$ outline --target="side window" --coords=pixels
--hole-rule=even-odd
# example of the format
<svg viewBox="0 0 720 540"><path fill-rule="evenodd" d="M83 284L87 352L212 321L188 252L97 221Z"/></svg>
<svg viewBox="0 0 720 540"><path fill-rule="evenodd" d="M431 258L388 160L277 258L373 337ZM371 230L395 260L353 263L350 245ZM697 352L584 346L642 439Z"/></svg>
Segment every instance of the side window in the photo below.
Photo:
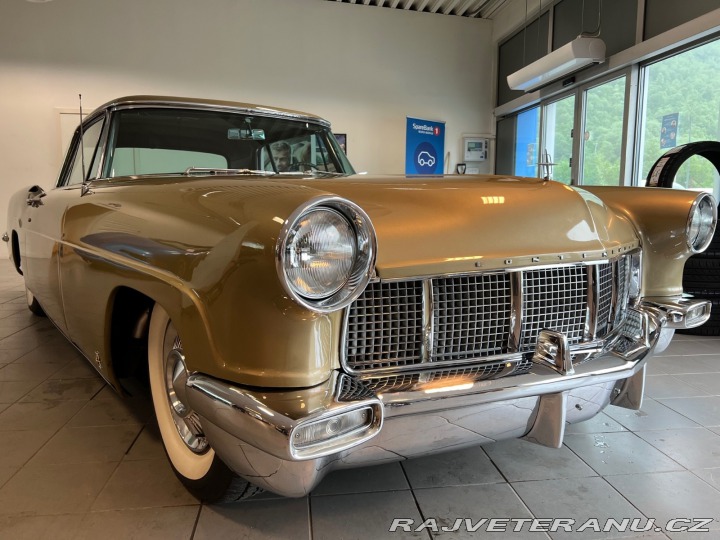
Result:
<svg viewBox="0 0 720 540"><path fill-rule="evenodd" d="M99 141L104 123L103 120L99 120L85 129L83 135L84 160L85 164L85 172L91 179L95 178L98 165L99 155L97 151ZM64 185L75 185L83 182L83 152L81 152L79 145L79 137L76 137L75 146L75 153L73 163Z"/></svg>

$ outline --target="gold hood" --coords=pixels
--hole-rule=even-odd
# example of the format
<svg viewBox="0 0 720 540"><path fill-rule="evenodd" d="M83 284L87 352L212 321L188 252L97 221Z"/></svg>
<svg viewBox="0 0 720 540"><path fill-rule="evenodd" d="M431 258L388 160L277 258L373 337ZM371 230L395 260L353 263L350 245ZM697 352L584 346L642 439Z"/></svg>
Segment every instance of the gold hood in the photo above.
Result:
<svg viewBox="0 0 720 540"><path fill-rule="evenodd" d="M352 178L330 181L312 181L305 185L339 195L356 203L367 212L376 230L378 241L377 271L380 278L391 278L464 272L540 264L551 264L606 258L617 250L635 247L638 240L628 220L609 210L599 198L583 190L545 180L495 176L485 177L416 177Z"/></svg>

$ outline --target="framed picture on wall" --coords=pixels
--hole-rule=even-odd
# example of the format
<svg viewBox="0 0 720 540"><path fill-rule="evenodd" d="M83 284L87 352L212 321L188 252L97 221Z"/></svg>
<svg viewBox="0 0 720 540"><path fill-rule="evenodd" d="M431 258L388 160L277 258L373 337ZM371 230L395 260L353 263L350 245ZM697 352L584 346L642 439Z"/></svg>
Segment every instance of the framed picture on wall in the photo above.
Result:
<svg viewBox="0 0 720 540"><path fill-rule="evenodd" d="M347 156L347 134L341 133L334 133L335 137L339 144L341 148L345 153Z"/></svg>

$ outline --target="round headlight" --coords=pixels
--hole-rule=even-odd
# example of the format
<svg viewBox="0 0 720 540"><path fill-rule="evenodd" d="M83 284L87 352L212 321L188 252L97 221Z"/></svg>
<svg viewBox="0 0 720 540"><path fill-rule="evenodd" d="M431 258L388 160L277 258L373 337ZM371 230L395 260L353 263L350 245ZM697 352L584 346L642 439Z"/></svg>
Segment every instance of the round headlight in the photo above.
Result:
<svg viewBox="0 0 720 540"><path fill-rule="evenodd" d="M710 194L705 193L698 197L694 202L690 212L687 228L687 239L688 245L693 252L700 252L707 248L712 239L717 220L717 208L715 200Z"/></svg>
<svg viewBox="0 0 720 540"><path fill-rule="evenodd" d="M324 196L310 201L294 211L284 224L278 238L277 249L277 268L281 283L291 298L301 305L318 312L329 312L347 306L362 293L370 279L375 262L376 242L374 230L368 216L354 203L338 197Z"/></svg>
<svg viewBox="0 0 720 540"><path fill-rule="evenodd" d="M357 250L355 234L351 225L344 216L329 208L319 208L306 213L298 220L290 230L285 248L285 271L288 283L298 295L311 299L325 298L337 292L348 281Z"/></svg>

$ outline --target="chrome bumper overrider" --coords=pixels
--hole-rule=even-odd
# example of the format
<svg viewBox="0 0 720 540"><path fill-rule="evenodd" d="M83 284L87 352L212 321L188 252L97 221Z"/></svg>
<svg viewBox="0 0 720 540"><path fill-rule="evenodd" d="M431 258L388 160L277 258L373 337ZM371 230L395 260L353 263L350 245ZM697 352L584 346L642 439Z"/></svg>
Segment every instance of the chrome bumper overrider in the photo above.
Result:
<svg viewBox="0 0 720 540"><path fill-rule="evenodd" d="M560 447L566 425L591 418L610 403L636 409L640 407L644 385L645 361L654 350L670 314L677 325L686 314L700 312L696 301L688 305L673 299L669 302L653 299L631 310L639 323L632 331L608 341L590 355L583 355L571 365L568 351L556 346L559 334L553 331L545 343L540 339L531 370L527 374L483 380L457 378L417 385L409 391L375 393L368 390L362 380L337 371L327 382L313 388L290 391L249 390L200 374L191 375L187 382L187 404L200 415L205 434L216 452L231 469L261 487L285 496L303 496L312 490L328 472L334 469L389 462L510 438L522 437L545 446ZM301 433L323 422L331 434L322 444L300 447L294 444ZM363 426L332 438L332 419L347 412L363 419Z"/></svg>

